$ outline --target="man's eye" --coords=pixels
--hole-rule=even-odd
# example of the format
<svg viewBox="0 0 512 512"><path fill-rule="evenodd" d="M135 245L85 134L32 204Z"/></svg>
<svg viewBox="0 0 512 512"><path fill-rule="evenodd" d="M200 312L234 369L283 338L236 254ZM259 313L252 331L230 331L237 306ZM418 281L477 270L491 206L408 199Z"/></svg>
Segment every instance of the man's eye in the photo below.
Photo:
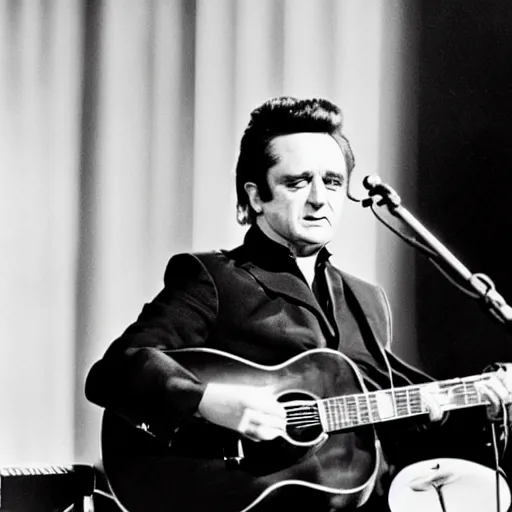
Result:
<svg viewBox="0 0 512 512"><path fill-rule="evenodd" d="M325 180L324 178L324 183L328 189L337 189L342 187L343 185L343 180L339 178L327 178Z"/></svg>
<svg viewBox="0 0 512 512"><path fill-rule="evenodd" d="M288 187L292 189L297 189L306 187L308 184L308 180L304 179L299 179L301 180L295 180L288 183Z"/></svg>

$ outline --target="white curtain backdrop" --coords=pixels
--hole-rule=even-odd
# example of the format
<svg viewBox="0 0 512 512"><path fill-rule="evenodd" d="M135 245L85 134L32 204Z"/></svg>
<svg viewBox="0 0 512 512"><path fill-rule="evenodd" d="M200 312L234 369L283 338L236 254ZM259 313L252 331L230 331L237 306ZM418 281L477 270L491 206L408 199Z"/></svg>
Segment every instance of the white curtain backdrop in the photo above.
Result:
<svg viewBox="0 0 512 512"><path fill-rule="evenodd" d="M137 315L142 305L159 291L165 264L174 252L236 246L244 234L235 217L234 168L238 143L252 109L273 95L325 96L342 106L357 161L354 194L363 195L360 179L370 173L414 189L412 96L406 93L410 72L404 72L415 41L403 37L414 18L404 0L43 0L1 0L0 15L0 465L96 462L100 455L100 409L86 402L83 393L84 378L92 363ZM406 303L407 319L400 322L401 336L412 334L414 311L407 299L407 281L398 282L397 272L410 275L405 261L368 211L348 203L345 224L331 247L337 263L351 272L399 291L391 294L398 307ZM400 179L404 161L410 166L410 178ZM414 348L403 348L414 359Z"/></svg>

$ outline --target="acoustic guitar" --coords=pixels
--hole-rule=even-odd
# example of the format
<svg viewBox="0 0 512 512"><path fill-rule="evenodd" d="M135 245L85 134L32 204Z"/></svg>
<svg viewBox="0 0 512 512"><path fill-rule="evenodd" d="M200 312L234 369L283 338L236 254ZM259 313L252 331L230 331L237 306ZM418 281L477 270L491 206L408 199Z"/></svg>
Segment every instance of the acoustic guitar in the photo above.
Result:
<svg viewBox="0 0 512 512"><path fill-rule="evenodd" d="M337 507L359 506L366 501L374 488L380 464L380 448L373 424L428 413L420 394L423 384L369 392L354 362L339 352L328 349L315 349L296 356L277 366L264 366L214 349L200 348L169 351L168 355L195 374L203 382L216 382L264 388L271 391L284 406L287 416L286 435L271 441L253 442L230 430L222 428L195 417L179 428L168 445L149 434L143 426L136 427L120 416L109 411L104 412L102 426L102 454L104 469L114 496L124 510L131 512L187 512L199 510L230 512L256 512L261 504L279 494L293 493L296 497L305 488ZM486 404L477 391L477 383L490 378L492 372L481 375L437 382L438 399L444 411Z"/></svg>

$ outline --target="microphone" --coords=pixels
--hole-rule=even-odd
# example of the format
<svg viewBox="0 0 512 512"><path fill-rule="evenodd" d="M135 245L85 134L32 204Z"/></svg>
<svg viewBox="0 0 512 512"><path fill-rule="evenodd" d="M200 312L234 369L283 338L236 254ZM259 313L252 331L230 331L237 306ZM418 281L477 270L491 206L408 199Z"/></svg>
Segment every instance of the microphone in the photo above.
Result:
<svg viewBox="0 0 512 512"><path fill-rule="evenodd" d="M382 186L382 181L378 176L374 176L368 175L362 181L363 187L370 191L369 195L374 195L377 193L377 189ZM361 199L354 196L351 191L349 186L347 190L347 195L349 199L355 202L362 203L363 206L367 206L367 202L372 200L367 198L365 199Z"/></svg>
<svg viewBox="0 0 512 512"><path fill-rule="evenodd" d="M362 184L366 189L371 191L372 190L382 185L382 181L381 180L378 176L372 175L367 175L363 180Z"/></svg>
<svg viewBox="0 0 512 512"><path fill-rule="evenodd" d="M378 207L386 204L391 208L397 208L401 204L401 199L393 188L386 184L376 175L368 175L363 180L362 184L368 191L369 198L363 200L361 204L365 207L373 205L373 201L372 196L378 195L382 197L377 203Z"/></svg>

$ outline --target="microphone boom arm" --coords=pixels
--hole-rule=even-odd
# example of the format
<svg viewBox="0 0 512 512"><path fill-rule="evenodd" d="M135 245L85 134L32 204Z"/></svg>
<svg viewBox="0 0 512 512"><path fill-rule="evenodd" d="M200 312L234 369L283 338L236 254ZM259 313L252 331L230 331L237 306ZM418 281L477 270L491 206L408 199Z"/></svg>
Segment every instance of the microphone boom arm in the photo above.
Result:
<svg viewBox="0 0 512 512"><path fill-rule="evenodd" d="M362 201L363 208L374 205L374 196L381 196L376 205L387 207L390 214L400 219L415 232L437 257L452 269L471 287L487 306L490 313L499 321L506 324L512 321L512 309L501 295L497 292L491 279L482 274L474 274L418 220L405 208L401 204L401 200L397 193L388 185L383 183L377 176L366 176L363 181L363 185L368 191L370 197Z"/></svg>

